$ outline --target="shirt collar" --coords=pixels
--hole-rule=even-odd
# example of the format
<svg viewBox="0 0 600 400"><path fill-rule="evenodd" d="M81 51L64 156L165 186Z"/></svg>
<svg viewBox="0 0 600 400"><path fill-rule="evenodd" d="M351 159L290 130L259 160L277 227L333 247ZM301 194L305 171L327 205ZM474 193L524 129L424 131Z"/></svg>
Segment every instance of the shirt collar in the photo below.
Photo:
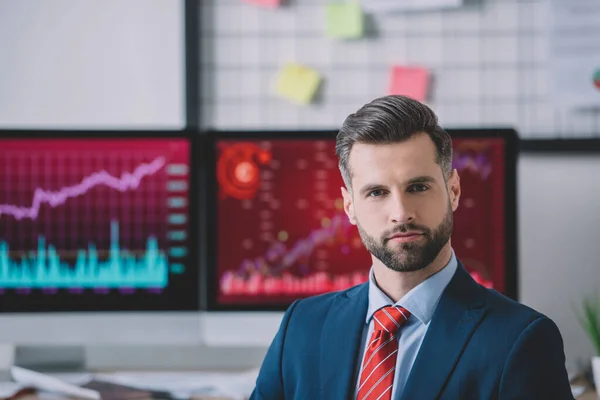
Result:
<svg viewBox="0 0 600 400"><path fill-rule="evenodd" d="M396 305L404 307L423 324L429 324L441 296L444 290L452 278L457 268L458 264L454 251L452 250L450 261L443 269L418 285L402 297L395 305L390 298L377 286L372 267L369 276L369 304L366 319L366 323L368 324L376 311L385 306Z"/></svg>

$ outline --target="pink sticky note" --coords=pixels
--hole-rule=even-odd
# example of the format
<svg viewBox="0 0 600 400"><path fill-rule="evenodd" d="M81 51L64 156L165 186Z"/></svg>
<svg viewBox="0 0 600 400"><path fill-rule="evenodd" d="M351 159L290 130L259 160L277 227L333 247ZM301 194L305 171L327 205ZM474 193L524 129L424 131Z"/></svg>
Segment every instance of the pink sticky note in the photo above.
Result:
<svg viewBox="0 0 600 400"><path fill-rule="evenodd" d="M391 72L391 77L389 90L389 94L394 95L404 95L419 101L425 101L428 93L430 76L428 69L421 67L413 67L393 66Z"/></svg>
<svg viewBox="0 0 600 400"><path fill-rule="evenodd" d="M242 0L246 3L253 5L267 7L277 7L281 4L281 0Z"/></svg>

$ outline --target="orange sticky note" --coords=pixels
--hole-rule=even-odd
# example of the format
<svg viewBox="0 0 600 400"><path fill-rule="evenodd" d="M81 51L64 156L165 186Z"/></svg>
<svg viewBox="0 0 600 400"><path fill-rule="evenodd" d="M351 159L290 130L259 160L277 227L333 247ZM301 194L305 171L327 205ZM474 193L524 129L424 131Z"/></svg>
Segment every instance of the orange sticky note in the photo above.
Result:
<svg viewBox="0 0 600 400"><path fill-rule="evenodd" d="M246 3L253 5L268 7L270 7L274 8L279 6L281 2L281 0L242 0Z"/></svg>
<svg viewBox="0 0 600 400"><path fill-rule="evenodd" d="M428 93L430 76L429 72L426 68L418 67L393 66L391 72L391 77L390 81L389 94L394 95L402 95L407 96L419 101L425 101Z"/></svg>

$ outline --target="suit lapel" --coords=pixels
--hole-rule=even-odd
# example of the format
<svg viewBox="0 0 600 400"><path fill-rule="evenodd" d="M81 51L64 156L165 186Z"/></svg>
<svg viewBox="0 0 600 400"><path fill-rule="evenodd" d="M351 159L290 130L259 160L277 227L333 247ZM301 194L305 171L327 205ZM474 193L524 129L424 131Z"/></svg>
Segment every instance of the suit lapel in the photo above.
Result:
<svg viewBox="0 0 600 400"><path fill-rule="evenodd" d="M331 307L322 327L320 366L321 370L321 398L328 399L347 399L354 395L355 376L360 345L364 328L368 302L368 282L339 296Z"/></svg>
<svg viewBox="0 0 600 400"><path fill-rule="evenodd" d="M437 397L444 386L469 339L486 312L480 292L481 288L470 277L460 262L457 271L442 296L435 312L409 376L404 390L401 399L433 399Z"/></svg>

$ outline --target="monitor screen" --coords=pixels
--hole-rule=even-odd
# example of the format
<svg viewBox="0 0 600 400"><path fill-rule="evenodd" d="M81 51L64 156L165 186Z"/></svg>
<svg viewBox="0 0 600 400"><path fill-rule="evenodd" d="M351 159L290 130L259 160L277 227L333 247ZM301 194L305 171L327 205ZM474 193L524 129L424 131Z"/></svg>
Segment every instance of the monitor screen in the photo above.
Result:
<svg viewBox="0 0 600 400"><path fill-rule="evenodd" d="M193 214L190 205L194 188L192 174L195 169L191 164L192 138L181 133L75 132L66 133L4 132L0 137L0 312L51 311L193 310L198 308L198 273L195 267Z"/></svg>
<svg viewBox="0 0 600 400"><path fill-rule="evenodd" d="M343 184L335 156L335 133L303 136L287 133L253 136L231 134L216 138L214 145L215 213L215 256L209 276L213 290L209 297L209 306L218 309L283 309L296 299L348 288L366 281L371 265L370 254L364 249L357 228L350 224L344 212L340 188ZM454 216L454 231L452 241L457 256L474 278L482 283L514 298L514 257L506 254L515 250L506 241L509 232L515 229L514 218L514 173L515 141L511 131L500 134L462 131L453 133L454 165L461 177L462 194L459 207Z"/></svg>

